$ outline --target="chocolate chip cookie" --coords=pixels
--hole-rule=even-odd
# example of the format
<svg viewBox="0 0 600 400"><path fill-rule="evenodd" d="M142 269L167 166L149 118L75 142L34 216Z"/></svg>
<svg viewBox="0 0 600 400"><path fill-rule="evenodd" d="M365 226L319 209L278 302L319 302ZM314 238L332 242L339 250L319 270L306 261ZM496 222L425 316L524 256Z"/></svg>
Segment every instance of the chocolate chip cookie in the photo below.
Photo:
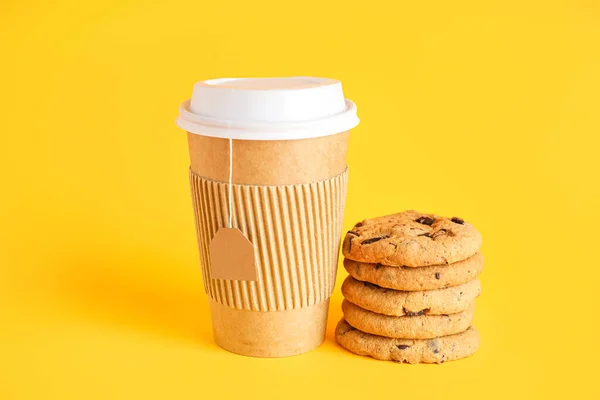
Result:
<svg viewBox="0 0 600 400"><path fill-rule="evenodd" d="M484 264L484 258L481 253L477 253L468 259L451 264L416 268L410 267L393 267L380 264L363 263L347 259L344 260L344 266L348 273L357 280L369 282L387 288L406 291L432 290L460 285L474 279L482 272Z"/></svg>
<svg viewBox="0 0 600 400"><path fill-rule="evenodd" d="M343 255L352 260L369 263L379 263L390 266L420 267L425 266L449 264L464 260L472 256L479 250L482 240L479 233L472 225L457 217L448 218L430 214L426 214L411 210L396 214L365 220L356 224L346 235L343 245Z"/></svg>
<svg viewBox="0 0 600 400"><path fill-rule="evenodd" d="M399 291L380 287L371 283L358 281L350 276L342 284L342 293L348 301L364 309L380 314L395 316L412 316L454 314L467 310L481 292L480 283L477 279L455 287L426 291Z"/></svg>
<svg viewBox="0 0 600 400"><path fill-rule="evenodd" d="M343 319L336 326L336 341L343 347L351 352L359 355L370 356L376 359L408 363L412 364L419 363L442 363L470 356L478 349L480 340L478 331L472 326L468 327L464 332L432 339L420 340L394 339L370 334L355 329Z"/></svg>
<svg viewBox="0 0 600 400"><path fill-rule="evenodd" d="M342 307L344 315L344 319L352 326L364 332L392 338L417 339L427 339L454 334L464 331L472 324L474 316L475 307L474 303L465 311L459 313L439 315L395 316L391 316L379 314L361 308L353 304L347 300L343 300Z"/></svg>

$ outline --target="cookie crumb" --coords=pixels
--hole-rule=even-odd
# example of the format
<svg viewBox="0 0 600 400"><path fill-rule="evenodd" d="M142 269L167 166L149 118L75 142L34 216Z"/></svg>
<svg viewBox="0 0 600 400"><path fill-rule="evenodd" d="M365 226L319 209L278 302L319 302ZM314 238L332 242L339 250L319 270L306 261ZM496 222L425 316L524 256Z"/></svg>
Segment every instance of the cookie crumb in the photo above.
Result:
<svg viewBox="0 0 600 400"><path fill-rule="evenodd" d="M433 239L435 239L440 236L446 235L449 232L445 229L440 229L439 231L435 232L432 236Z"/></svg>

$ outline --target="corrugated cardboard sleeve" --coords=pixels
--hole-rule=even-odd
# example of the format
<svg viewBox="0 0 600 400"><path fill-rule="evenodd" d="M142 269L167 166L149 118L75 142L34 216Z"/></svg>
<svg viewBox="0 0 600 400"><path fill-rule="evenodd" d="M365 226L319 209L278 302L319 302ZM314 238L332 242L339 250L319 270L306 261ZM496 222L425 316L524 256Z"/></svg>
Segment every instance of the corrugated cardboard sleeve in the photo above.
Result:
<svg viewBox="0 0 600 400"><path fill-rule="evenodd" d="M255 250L256 281L213 279L210 272L210 243L219 228L228 226L228 184L201 177L190 169L190 180L205 290L214 303L240 310L265 312L291 310L309 307L327 300L334 289L347 184L347 169L340 174L327 179L305 184L271 186L232 184L233 211L232 226L240 230L253 243Z"/></svg>

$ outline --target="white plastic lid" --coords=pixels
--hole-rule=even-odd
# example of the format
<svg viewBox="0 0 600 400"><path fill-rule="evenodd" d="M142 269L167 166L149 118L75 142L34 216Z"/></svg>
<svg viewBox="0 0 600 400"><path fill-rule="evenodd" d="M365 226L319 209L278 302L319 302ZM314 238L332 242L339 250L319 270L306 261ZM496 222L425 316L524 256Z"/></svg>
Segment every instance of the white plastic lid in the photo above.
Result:
<svg viewBox="0 0 600 400"><path fill-rule="evenodd" d="M198 82L194 85L192 97L181 105L176 123L181 128L192 133L206 136L244 140L290 140L311 138L330 135L346 131L358 125L359 121L354 103L344 98L341 82L333 79L306 77L289 77L285 78L233 78L217 79Z"/></svg>

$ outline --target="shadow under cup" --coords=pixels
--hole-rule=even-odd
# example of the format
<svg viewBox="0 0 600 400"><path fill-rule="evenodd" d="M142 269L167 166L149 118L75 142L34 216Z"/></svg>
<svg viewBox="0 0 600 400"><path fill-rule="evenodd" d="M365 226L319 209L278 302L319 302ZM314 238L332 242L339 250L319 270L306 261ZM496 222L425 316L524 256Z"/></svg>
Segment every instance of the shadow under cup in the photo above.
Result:
<svg viewBox="0 0 600 400"><path fill-rule="evenodd" d="M304 353L317 347L324 341L329 300L335 284L347 182L346 158L349 132L298 140L232 140L232 227L241 230L254 246L256 280L214 279L211 275L210 243L218 229L228 225L229 139L211 137L187 132L191 163L190 177L204 285L209 298L215 342L223 348L238 354L260 357L280 357Z"/></svg>

